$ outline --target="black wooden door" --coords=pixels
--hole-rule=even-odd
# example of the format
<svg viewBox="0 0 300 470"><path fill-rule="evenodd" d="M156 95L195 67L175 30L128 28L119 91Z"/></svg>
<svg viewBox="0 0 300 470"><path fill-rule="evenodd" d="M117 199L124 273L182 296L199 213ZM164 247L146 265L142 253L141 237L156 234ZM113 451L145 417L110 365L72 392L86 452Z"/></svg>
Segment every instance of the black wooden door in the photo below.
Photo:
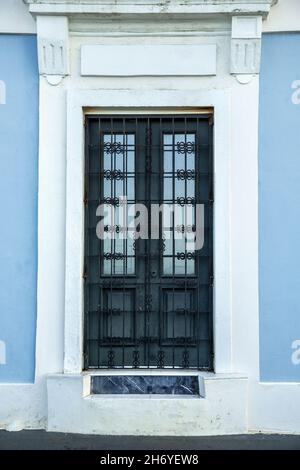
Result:
<svg viewBox="0 0 300 470"><path fill-rule="evenodd" d="M213 220L212 143L212 118L206 115L192 116L117 116L111 117L89 116L86 121L85 222L85 368L193 368L210 370L213 366L212 324L213 254L212 224ZM202 205L204 212L204 243L199 250L194 243L196 224L196 205ZM174 210L157 219L159 208L163 203ZM109 209L104 218L100 216L99 207L102 203ZM148 224L138 224L136 234L132 227L144 216ZM102 225L102 235L99 237L99 220Z"/></svg>

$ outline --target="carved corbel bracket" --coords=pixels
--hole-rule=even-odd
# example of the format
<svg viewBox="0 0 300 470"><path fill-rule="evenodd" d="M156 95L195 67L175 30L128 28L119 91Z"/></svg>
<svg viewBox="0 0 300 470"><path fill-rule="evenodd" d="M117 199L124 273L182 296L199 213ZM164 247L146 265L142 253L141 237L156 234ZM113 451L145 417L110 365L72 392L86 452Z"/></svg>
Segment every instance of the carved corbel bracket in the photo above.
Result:
<svg viewBox="0 0 300 470"><path fill-rule="evenodd" d="M69 36L68 29L68 19L65 17L37 17L38 49L39 73L46 78L49 84L53 85L57 85L61 82L63 78L69 74L69 53L68 40Z"/></svg>
<svg viewBox="0 0 300 470"><path fill-rule="evenodd" d="M232 23L231 46L231 74L235 74L239 82L245 84L251 81L252 76L258 74L260 70L261 46L262 22L262 16L232 16Z"/></svg>

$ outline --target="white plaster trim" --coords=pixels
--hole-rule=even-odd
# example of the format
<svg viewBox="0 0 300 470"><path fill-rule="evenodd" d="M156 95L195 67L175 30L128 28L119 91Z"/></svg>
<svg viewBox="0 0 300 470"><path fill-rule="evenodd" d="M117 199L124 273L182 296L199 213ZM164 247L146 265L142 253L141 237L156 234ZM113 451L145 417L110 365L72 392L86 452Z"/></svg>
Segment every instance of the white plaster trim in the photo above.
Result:
<svg viewBox="0 0 300 470"><path fill-rule="evenodd" d="M217 50L215 44L186 45L112 45L90 44L81 46L81 76L205 76L216 75L217 61ZM111 60L115 58L118 60Z"/></svg>
<svg viewBox="0 0 300 470"><path fill-rule="evenodd" d="M158 395L90 395L90 377L81 375L65 375L52 375L47 378L48 402L48 431L77 432L88 434L117 435L176 435L180 436L197 435L232 434L245 433L247 429L247 378L224 377L219 380L209 380L199 375L202 391L205 389L205 399L198 396L194 397Z"/></svg>
<svg viewBox="0 0 300 470"><path fill-rule="evenodd" d="M0 3L0 34L35 34L36 30L36 27L34 19L28 10L28 6L21 0L2 0Z"/></svg>
<svg viewBox="0 0 300 470"><path fill-rule="evenodd" d="M87 107L100 108L146 107L150 108L213 107L215 120L214 151L214 182L215 186L214 223L214 268L215 278L214 301L214 330L215 372L230 372L232 368L231 359L231 307L229 233L230 222L229 217L229 193L230 189L229 174L230 139L230 98L228 92L221 90L203 90L199 91L181 90L141 90L74 90L67 93L67 158L66 181L66 267L65 290L65 346L64 369L65 373L81 373L83 365L83 277L84 237L84 142L83 109Z"/></svg>
<svg viewBox="0 0 300 470"><path fill-rule="evenodd" d="M249 399L248 427L250 432L255 432L259 431L268 433L272 432L277 433L295 433L300 434L300 409L299 405L300 395L300 383L273 383L275 382L265 383L254 383L250 384L248 393Z"/></svg>
<svg viewBox="0 0 300 470"><path fill-rule="evenodd" d="M266 16L275 0L200 0L185 2L178 0L149 0L146 4L144 0L128 0L125 2L122 0L107 0L105 3L101 0L81 0L80 2L67 0L25 0L29 5L30 12L38 14L67 14L71 15L84 13L99 14L120 14L124 13L129 14L153 14L157 13L165 15L170 14L182 14L203 15L225 13L230 14L238 12L240 14L253 14L258 13Z"/></svg>
<svg viewBox="0 0 300 470"><path fill-rule="evenodd" d="M142 38L146 37L153 38L160 37L158 38L188 37L226 37L230 34L231 30L230 28L225 29L217 31L218 30L206 31L165 31L143 32L118 31L114 32L114 31L109 32L105 31L101 32L90 30L84 31L75 29L74 25L71 25L69 33L70 37L78 37L107 38Z"/></svg>
<svg viewBox="0 0 300 470"><path fill-rule="evenodd" d="M262 16L255 16L247 17L239 16L233 16L232 19L231 48L231 73L236 74L258 74L260 69L261 50Z"/></svg>
<svg viewBox="0 0 300 470"><path fill-rule="evenodd" d="M232 38L249 39L257 39L261 38L262 30L262 20L261 16L248 16L244 17L238 16L234 16L232 19Z"/></svg>
<svg viewBox="0 0 300 470"><path fill-rule="evenodd" d="M37 23L38 54L39 74L45 76L49 84L56 85L69 73L69 34L68 17L37 16Z"/></svg>

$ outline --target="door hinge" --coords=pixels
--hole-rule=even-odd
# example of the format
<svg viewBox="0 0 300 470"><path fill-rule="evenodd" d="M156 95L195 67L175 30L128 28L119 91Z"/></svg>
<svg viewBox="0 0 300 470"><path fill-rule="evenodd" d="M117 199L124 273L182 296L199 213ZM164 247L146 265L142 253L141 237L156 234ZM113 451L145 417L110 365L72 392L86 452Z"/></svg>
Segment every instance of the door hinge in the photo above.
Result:
<svg viewBox="0 0 300 470"><path fill-rule="evenodd" d="M213 114L209 116L208 121L209 126L213 126L214 124L214 116Z"/></svg>
<svg viewBox="0 0 300 470"><path fill-rule="evenodd" d="M214 277L212 274L210 277L210 287L213 287L214 285Z"/></svg>

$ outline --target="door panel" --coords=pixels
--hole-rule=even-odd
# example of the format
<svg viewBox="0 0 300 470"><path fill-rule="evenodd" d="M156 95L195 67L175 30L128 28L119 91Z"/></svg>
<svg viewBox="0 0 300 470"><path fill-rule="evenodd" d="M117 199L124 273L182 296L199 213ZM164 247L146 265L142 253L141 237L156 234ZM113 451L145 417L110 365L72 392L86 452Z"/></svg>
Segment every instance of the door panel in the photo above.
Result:
<svg viewBox="0 0 300 470"><path fill-rule="evenodd" d="M182 368L213 369L212 322L212 255L213 190L212 171L212 128L210 116L118 116L110 117L88 116L86 127L85 219L85 368L136 368ZM147 208L148 239L141 239L129 225L134 222L134 210L127 212L130 205L136 205L138 218ZM204 246L197 251L195 246L196 204L204 204ZM160 217L154 228L158 238L151 238L151 229L158 207L153 212L153 204L175 204L175 210ZM97 209L100 204L106 204L106 216L103 231L105 240L99 238L97 232L101 215ZM127 197L127 207L123 204Z"/></svg>

